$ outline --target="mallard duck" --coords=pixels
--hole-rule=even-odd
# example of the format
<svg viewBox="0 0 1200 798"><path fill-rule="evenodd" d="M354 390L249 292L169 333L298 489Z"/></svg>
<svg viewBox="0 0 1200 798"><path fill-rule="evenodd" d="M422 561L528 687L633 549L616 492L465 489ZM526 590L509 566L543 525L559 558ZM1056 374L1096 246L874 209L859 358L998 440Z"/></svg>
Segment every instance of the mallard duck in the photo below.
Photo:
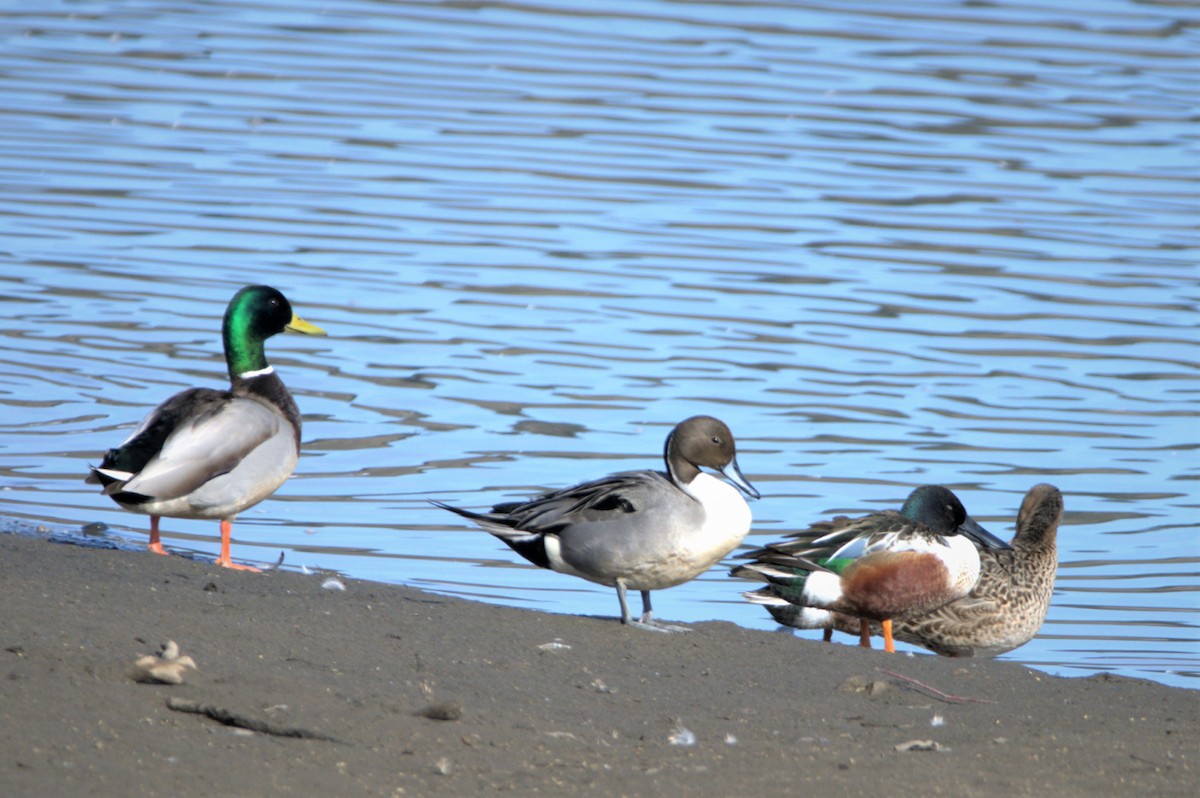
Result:
<svg viewBox="0 0 1200 798"><path fill-rule="evenodd" d="M1063 510L1063 496L1055 486L1042 483L1031 488L1022 501L1010 550L980 549L981 572L977 583L968 595L927 613L896 620L892 628L895 639L923 647L944 656L961 657L979 656L992 657L1017 648L1032 639L1041 628L1049 609L1058 565L1056 537ZM824 626L858 634L859 620L848 616L833 614ZM785 609L780 614L772 613L781 624L794 625ZM880 624L871 623L871 634L881 634Z"/></svg>
<svg viewBox="0 0 1200 798"><path fill-rule="evenodd" d="M769 587L744 595L751 601L766 605L770 611L797 605L809 611L799 613L799 622L816 626L831 626L830 611L860 619L860 644L869 648L869 620L881 621L886 651L893 652L892 620L922 614L968 594L980 576L980 558L976 545L1005 550L1009 545L990 534L970 517L957 497L944 486L921 486L912 492L899 512L889 510L854 519L842 517L815 525L785 541L746 554L756 562L734 568L731 575L766 581Z"/></svg>
<svg viewBox="0 0 1200 798"><path fill-rule="evenodd" d="M149 550L165 555L159 536L159 517L220 519L221 552L215 564L228 568L259 570L230 560L230 542L233 517L271 495L293 473L299 454L301 418L294 400L264 355L264 340L285 330L321 336L325 331L297 316L281 292L266 286L249 286L237 291L226 309L222 330L225 355L231 383L229 391L195 387L176 394L157 406L119 447L108 450L99 467L93 466L86 482L102 484L104 493L126 510L151 516Z"/></svg>
<svg viewBox="0 0 1200 798"><path fill-rule="evenodd" d="M488 513L476 513L440 502L433 503L474 521L533 564L616 588L623 624L658 631L679 631L687 629L653 621L650 591L679 585L698 576L734 549L750 530L751 512L740 492L732 486L700 469L713 468L753 499L760 496L739 471L733 435L723 422L710 416L694 416L678 424L667 437L665 447L666 472L648 470L620 473L542 495L531 500L498 504ZM638 620L632 619L625 592L631 588L641 592L643 612Z"/></svg>

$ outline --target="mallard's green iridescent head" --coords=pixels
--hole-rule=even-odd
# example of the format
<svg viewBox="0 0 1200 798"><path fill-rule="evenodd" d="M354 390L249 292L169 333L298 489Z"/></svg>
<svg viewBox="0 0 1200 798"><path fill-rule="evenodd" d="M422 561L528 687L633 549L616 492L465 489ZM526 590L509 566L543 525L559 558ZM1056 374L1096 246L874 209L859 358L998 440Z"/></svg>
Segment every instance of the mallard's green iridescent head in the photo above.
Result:
<svg viewBox="0 0 1200 798"><path fill-rule="evenodd" d="M288 300L276 289L266 286L247 286L236 293L227 307L223 324L223 336L227 362L231 378L268 368L263 345L266 339L285 330L324 336L324 330L305 321L294 313Z"/></svg>

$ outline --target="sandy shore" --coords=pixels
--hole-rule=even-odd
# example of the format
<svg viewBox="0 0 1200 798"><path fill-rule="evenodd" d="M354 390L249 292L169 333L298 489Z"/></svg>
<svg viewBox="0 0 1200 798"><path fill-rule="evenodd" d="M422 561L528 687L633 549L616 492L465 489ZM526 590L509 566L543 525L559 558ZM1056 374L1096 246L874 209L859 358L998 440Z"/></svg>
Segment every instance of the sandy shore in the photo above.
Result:
<svg viewBox="0 0 1200 798"><path fill-rule="evenodd" d="M0 793L6 796L470 795L493 791L550 795L913 795L1000 796L1195 795L1200 753L1200 693L1127 678L1057 678L1007 662L897 656L715 623L696 624L687 635L659 635L624 628L610 618L568 617L474 603L389 585L349 581L341 591L321 587L326 577L275 571L259 575L230 572L184 557L87 548L0 533L0 585L5 609L0 646ZM180 685L134 682L129 665L170 638L197 662Z"/></svg>

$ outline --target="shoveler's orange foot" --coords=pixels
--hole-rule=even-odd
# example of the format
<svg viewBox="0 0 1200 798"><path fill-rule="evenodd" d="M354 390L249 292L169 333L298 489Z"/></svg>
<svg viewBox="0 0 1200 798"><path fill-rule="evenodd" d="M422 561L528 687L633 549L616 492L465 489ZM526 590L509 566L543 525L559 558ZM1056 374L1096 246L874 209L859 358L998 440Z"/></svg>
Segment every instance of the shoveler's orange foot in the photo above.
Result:
<svg viewBox="0 0 1200 798"><path fill-rule="evenodd" d="M168 556L168 552L164 548L161 543L162 542L154 541L148 544L147 549L149 551L161 555Z"/></svg>

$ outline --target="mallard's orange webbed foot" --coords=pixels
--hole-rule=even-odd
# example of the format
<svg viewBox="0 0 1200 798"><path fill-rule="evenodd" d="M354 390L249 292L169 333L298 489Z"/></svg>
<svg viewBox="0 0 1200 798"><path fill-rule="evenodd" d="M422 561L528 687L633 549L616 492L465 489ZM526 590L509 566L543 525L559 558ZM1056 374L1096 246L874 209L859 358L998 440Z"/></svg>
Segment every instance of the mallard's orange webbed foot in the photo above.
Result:
<svg viewBox="0 0 1200 798"><path fill-rule="evenodd" d="M160 540L159 526L160 516L155 516L151 515L151 523L150 536L147 548L150 552L165 556L169 554L163 547Z"/></svg>
<svg viewBox="0 0 1200 798"><path fill-rule="evenodd" d="M236 570L254 572L262 573L262 569L248 565L236 563L231 560L224 558L218 558L214 564L220 567L228 568L232 570Z"/></svg>
<svg viewBox="0 0 1200 798"><path fill-rule="evenodd" d="M224 518L220 523L221 535L221 551L220 555L215 562L217 566L231 569L261 573L261 569L251 566L233 562L230 553L231 544L232 522Z"/></svg>

